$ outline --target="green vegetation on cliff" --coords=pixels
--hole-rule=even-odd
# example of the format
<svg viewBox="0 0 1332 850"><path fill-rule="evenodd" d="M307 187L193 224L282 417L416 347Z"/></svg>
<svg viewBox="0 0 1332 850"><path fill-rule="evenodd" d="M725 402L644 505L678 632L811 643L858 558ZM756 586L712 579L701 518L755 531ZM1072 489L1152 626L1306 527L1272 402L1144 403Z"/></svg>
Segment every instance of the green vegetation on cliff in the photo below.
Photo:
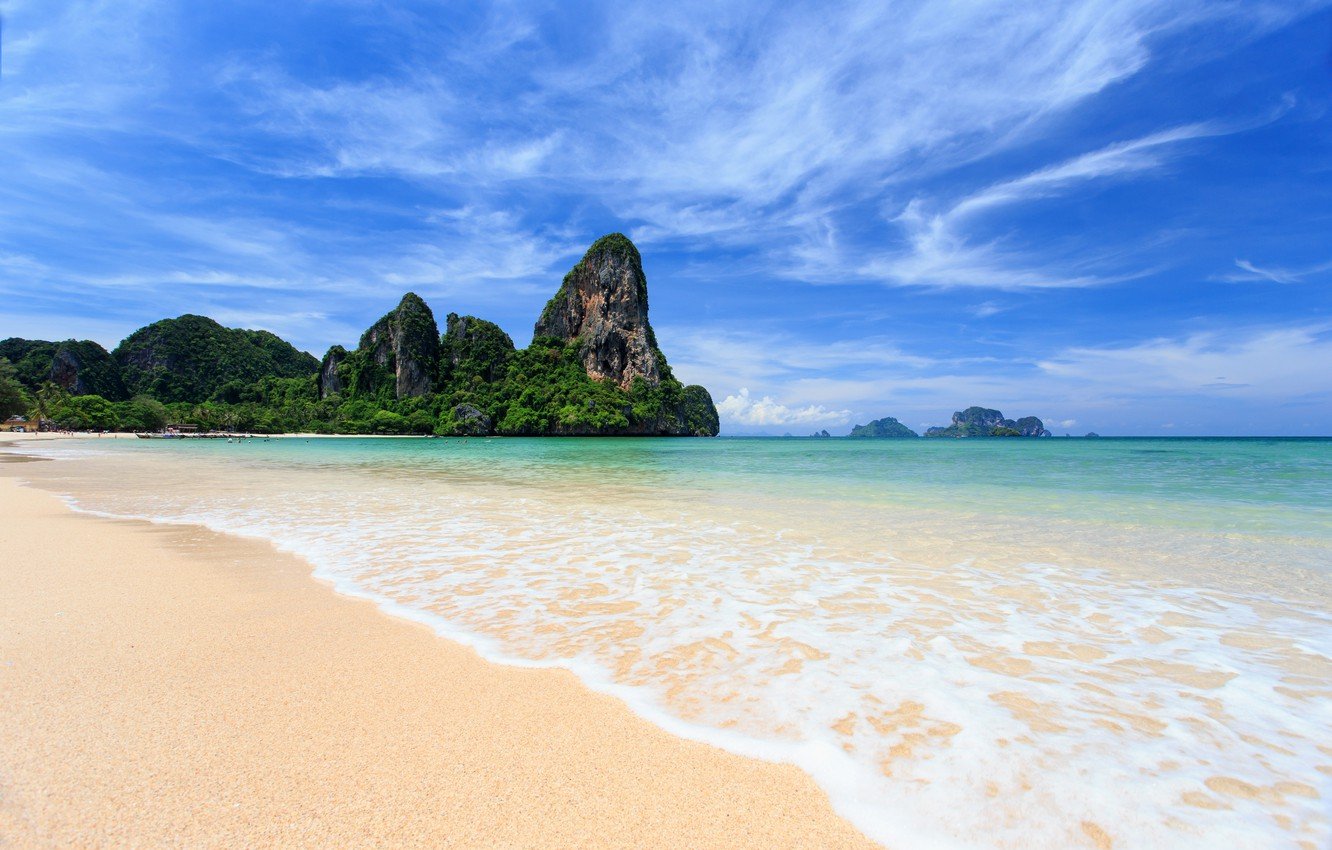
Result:
<svg viewBox="0 0 1332 850"><path fill-rule="evenodd" d="M29 391L33 391L49 378L56 347L55 343L43 340L31 340L14 337L0 341L0 356L11 364L17 380Z"/></svg>
<svg viewBox="0 0 1332 850"><path fill-rule="evenodd" d="M123 382L119 366L105 348L93 341L72 339L59 342L10 338L0 342L0 356L13 362L19 382L30 392L34 392L45 383L52 382L73 395L95 394L116 402L130 397Z"/></svg>
<svg viewBox="0 0 1332 850"><path fill-rule="evenodd" d="M185 315L178 318L163 320L136 331L123 341L113 353L126 387L131 394L147 394L163 402L201 402L207 400L223 385L235 381L250 383L266 377L304 377L314 372L319 364L311 355L299 351L270 332L226 328L209 318L195 315Z"/></svg>

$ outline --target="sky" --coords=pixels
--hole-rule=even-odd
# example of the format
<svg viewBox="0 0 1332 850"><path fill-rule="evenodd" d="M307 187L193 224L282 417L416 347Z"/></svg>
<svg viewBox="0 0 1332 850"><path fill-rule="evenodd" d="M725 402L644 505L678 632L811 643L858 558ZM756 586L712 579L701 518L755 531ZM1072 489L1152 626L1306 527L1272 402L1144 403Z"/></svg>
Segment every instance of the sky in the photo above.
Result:
<svg viewBox="0 0 1332 850"><path fill-rule="evenodd" d="M614 230L630 235L643 255L656 334L678 377L710 388L727 434L846 433L851 425L890 415L918 431L972 404L1043 418L1054 433L1329 435L1332 414L1332 0L1099 0L1095 2L544 3L0 0L0 337L91 338L111 347L137 327L168 316L200 312L230 326L269 329L318 356L332 344L350 345L409 289L425 297L441 323L449 311L495 320L523 346L543 305L592 240Z"/></svg>

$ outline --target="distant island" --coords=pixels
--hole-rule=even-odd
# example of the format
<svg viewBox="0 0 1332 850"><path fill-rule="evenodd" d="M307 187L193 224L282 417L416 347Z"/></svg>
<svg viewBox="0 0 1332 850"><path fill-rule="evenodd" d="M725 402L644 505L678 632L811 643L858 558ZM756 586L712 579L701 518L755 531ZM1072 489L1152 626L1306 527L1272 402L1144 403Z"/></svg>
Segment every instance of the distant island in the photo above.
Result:
<svg viewBox="0 0 1332 850"><path fill-rule="evenodd" d="M926 430L925 437L1050 437L1052 433L1045 429L1042 420L1034 416L1029 416L1016 420L1005 419L1001 411L974 406L953 414L951 425L944 427L932 427Z"/></svg>
<svg viewBox="0 0 1332 850"><path fill-rule="evenodd" d="M568 274L537 320L531 345L520 351L498 324L450 312L442 335L429 305L414 293L406 293L396 307L368 328L352 351L335 344L320 361L269 332L226 328L206 316L186 315L153 323L132 333L111 353L92 340L56 342L12 338L0 341L0 399L10 398L5 414L27 411L35 419L73 430L153 431L175 422L205 430L378 434L549 436L716 436L719 416L706 388L681 384L673 375L648 319L647 284L638 250L628 238L616 232L597 240Z"/></svg>
<svg viewBox="0 0 1332 850"><path fill-rule="evenodd" d="M932 438L945 437L959 438L1022 437L1048 437L1052 436L1038 417L1030 416L1015 420L1006 419L1000 411L974 406L954 413L950 425L927 428L924 436ZM872 421L866 425L855 425L848 436L854 438L916 438L918 434L891 416Z"/></svg>
<svg viewBox="0 0 1332 850"><path fill-rule="evenodd" d="M899 422L896 418L888 417L872 421L866 425L855 425L848 436L855 438L914 438L919 436L916 432Z"/></svg>

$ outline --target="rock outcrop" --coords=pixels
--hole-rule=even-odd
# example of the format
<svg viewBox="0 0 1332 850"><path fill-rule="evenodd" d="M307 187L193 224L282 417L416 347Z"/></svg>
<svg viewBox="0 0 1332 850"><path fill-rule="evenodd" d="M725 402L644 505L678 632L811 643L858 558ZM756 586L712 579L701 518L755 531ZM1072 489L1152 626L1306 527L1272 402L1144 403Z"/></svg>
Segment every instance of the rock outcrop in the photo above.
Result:
<svg viewBox="0 0 1332 850"><path fill-rule="evenodd" d="M1011 427L1018 431L1021 436L1028 437L1047 437L1052 436L1051 432L1045 429L1042 420L1034 416L1029 416L1018 419Z"/></svg>
<svg viewBox="0 0 1332 850"><path fill-rule="evenodd" d="M129 398L118 364L100 344L87 340L68 340L58 344L53 354L48 379L72 395L99 395L111 401L121 401Z"/></svg>
<svg viewBox="0 0 1332 850"><path fill-rule="evenodd" d="M490 417L474 406L467 404L459 404L454 407L451 412L454 423L453 435L460 436L485 436L493 433L493 423Z"/></svg>
<svg viewBox="0 0 1332 850"><path fill-rule="evenodd" d="M362 336L357 350L366 353L373 362L393 375L395 398L424 396L432 393L439 356L439 330L430 308L418 295L408 292L402 299L397 307L374 324Z"/></svg>
<svg viewBox="0 0 1332 850"><path fill-rule="evenodd" d="M641 378L650 386L661 381L663 359L649 321L647 287L639 252L628 238L616 232L597 240L564 279L558 292L547 304L535 326L534 337L553 338L567 343L578 341L579 356L589 377L611 380L627 390L636 378Z"/></svg>
<svg viewBox="0 0 1332 850"><path fill-rule="evenodd" d="M12 362L18 381L32 393L48 382L54 383L71 395L99 395L111 401L121 401L129 398L119 366L109 352L98 343L88 340L66 340L62 342L10 338L0 342L0 356Z"/></svg>
<svg viewBox="0 0 1332 850"><path fill-rule="evenodd" d="M339 372L339 367L349 354L342 345L335 345L329 348L321 362L317 379L318 383L320 398L325 399L343 392L346 385Z"/></svg>
<svg viewBox="0 0 1332 850"><path fill-rule="evenodd" d="M848 436L856 438L914 438L920 436L893 417L887 417L880 419L874 420L865 425L855 425Z"/></svg>
<svg viewBox="0 0 1332 850"><path fill-rule="evenodd" d="M508 364L516 349L511 337L495 323L472 316L461 316L450 312L446 319L446 329L440 343L440 377L442 383L480 379L487 382L494 382L503 378Z"/></svg>
<svg viewBox="0 0 1332 850"><path fill-rule="evenodd" d="M307 378L319 368L319 361L269 332L226 328L210 318L187 314L174 319L166 319L141 328L122 341L112 354L120 368L123 381L130 395L145 394L164 402L199 402L208 400L221 386L237 381L248 384L266 377Z"/></svg>
<svg viewBox="0 0 1332 850"><path fill-rule="evenodd" d="M954 413L950 426L928 428L925 437L1048 437L1052 434L1045 429L1041 420L1036 417L1025 417L1016 421L1004 418L1002 413L997 410L974 406Z"/></svg>
<svg viewBox="0 0 1332 850"><path fill-rule="evenodd" d="M615 232L597 240L564 279L558 292L547 304L535 326L533 344L527 351L544 350L557 361L575 360L592 384L576 392L556 409L544 414L523 404L511 408L500 425L501 433L546 433L558 435L716 436L720 421L710 394L701 386L685 386L675 379L649 322L647 285L639 251L627 237ZM610 397L598 401L595 386L613 385L622 395L612 405Z"/></svg>

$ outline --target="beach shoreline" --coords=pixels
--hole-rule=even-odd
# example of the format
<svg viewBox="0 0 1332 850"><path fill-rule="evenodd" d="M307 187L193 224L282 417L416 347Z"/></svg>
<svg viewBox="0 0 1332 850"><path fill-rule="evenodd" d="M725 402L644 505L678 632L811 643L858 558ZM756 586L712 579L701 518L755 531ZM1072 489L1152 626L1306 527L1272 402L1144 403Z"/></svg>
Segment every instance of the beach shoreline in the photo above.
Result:
<svg viewBox="0 0 1332 850"><path fill-rule="evenodd" d="M6 464L0 477L5 575L0 603L0 831L13 846L204 845L283 845L877 847L834 813L825 793L797 767L749 759L668 734L565 671L499 666L415 623L392 617L369 602L346 597L311 576L310 565L267 544L202 529L80 515L45 490L20 486L23 464Z"/></svg>

